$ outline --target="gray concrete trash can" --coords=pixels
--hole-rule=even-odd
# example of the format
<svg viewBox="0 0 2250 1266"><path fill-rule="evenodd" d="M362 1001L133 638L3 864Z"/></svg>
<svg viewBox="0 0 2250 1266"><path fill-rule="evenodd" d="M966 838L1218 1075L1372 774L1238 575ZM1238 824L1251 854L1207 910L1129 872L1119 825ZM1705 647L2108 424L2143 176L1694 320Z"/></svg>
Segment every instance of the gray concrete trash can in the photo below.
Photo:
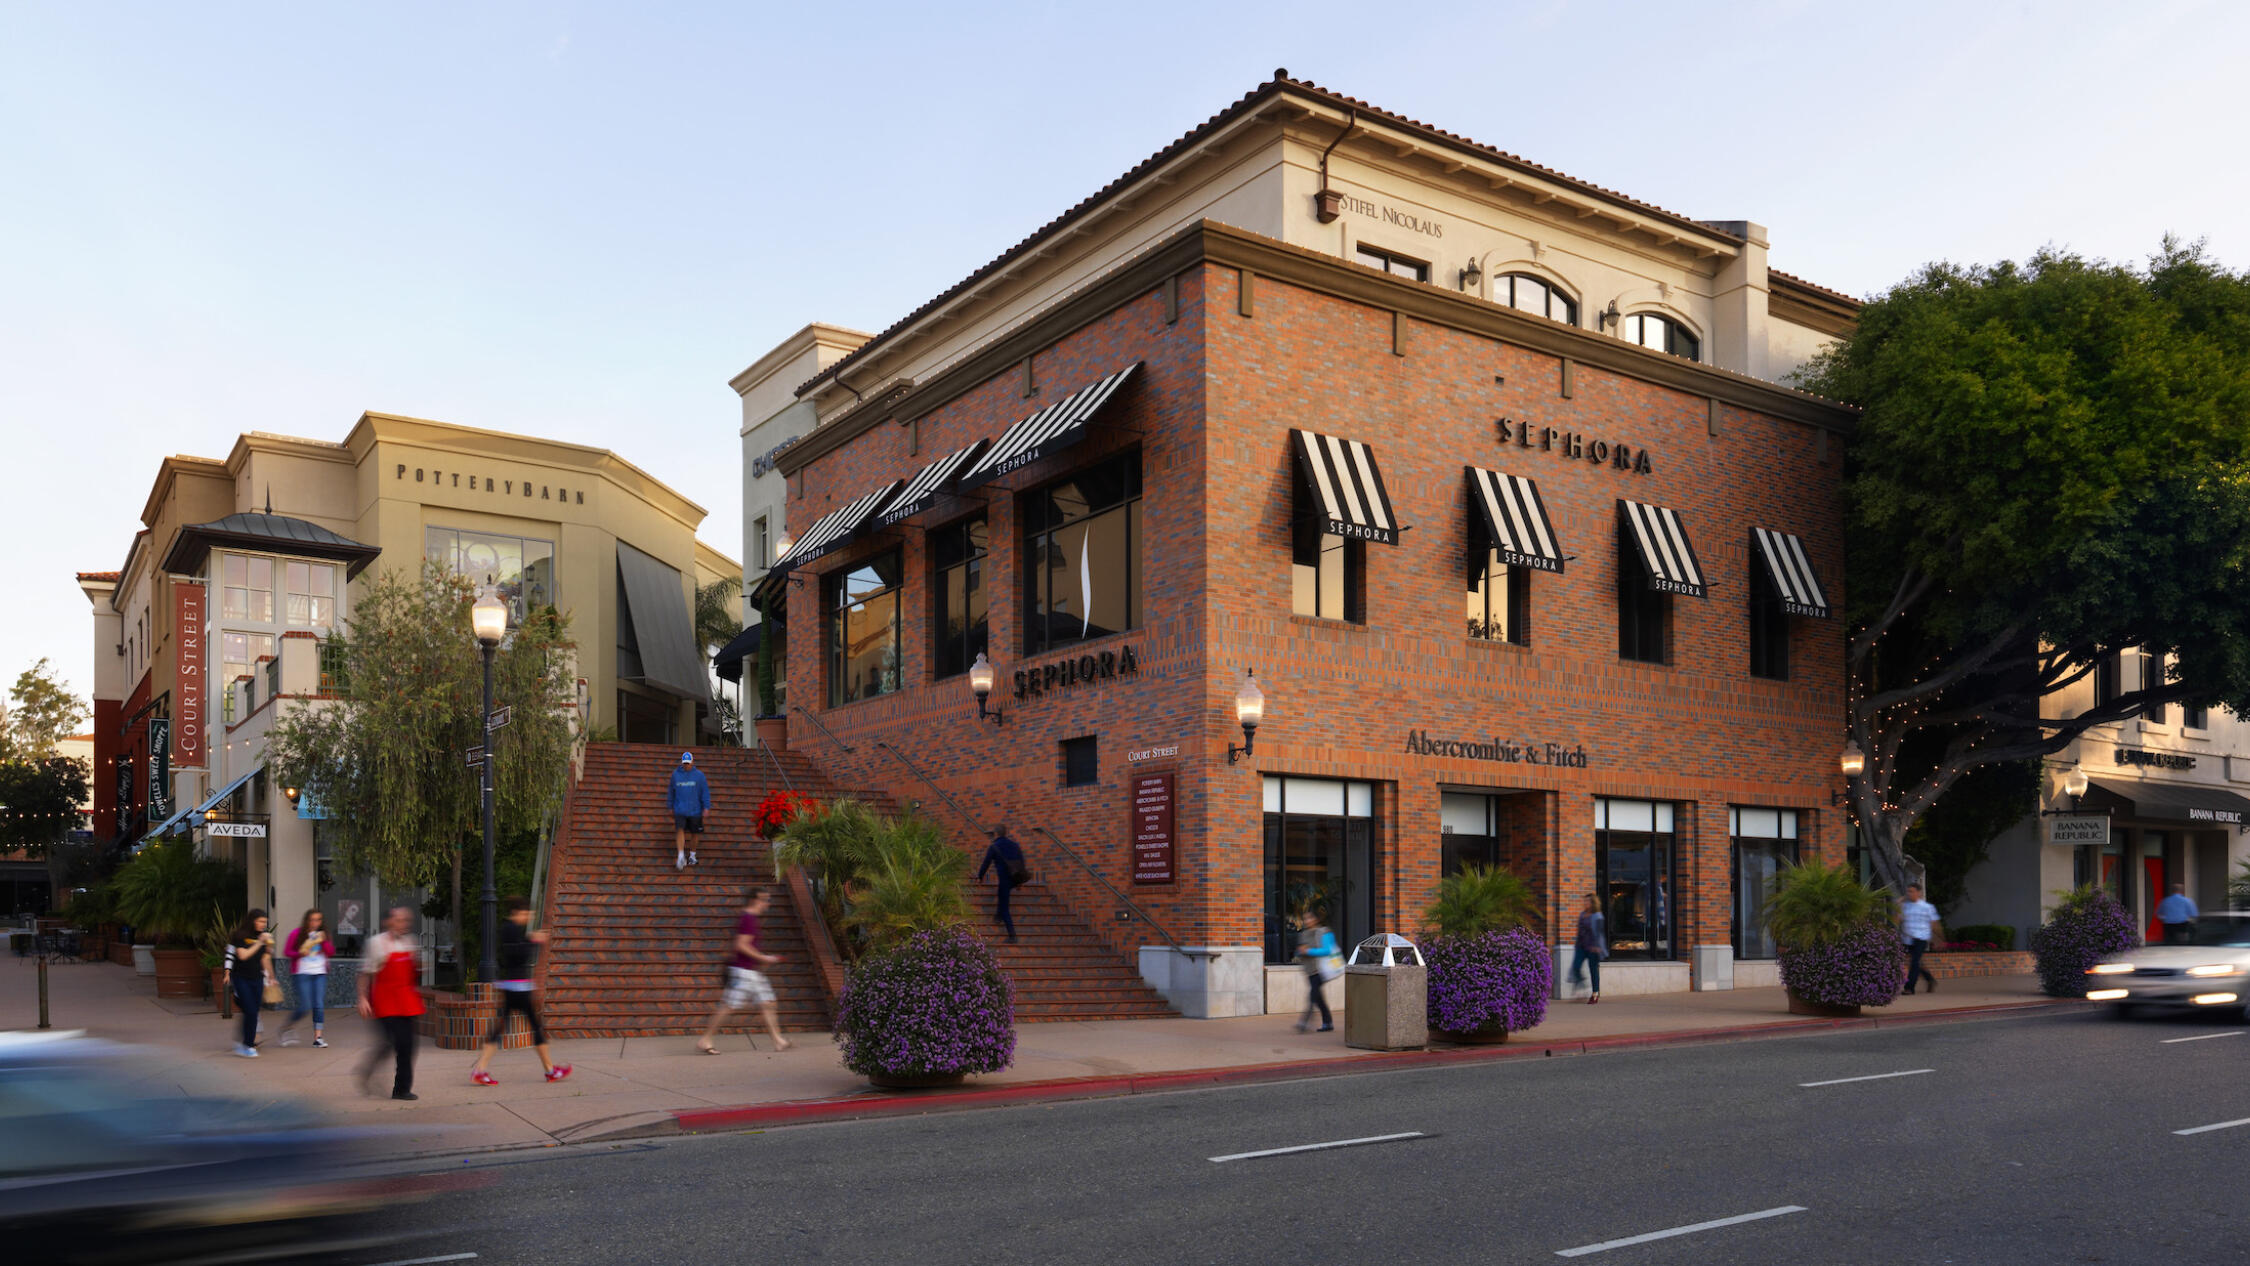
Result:
<svg viewBox="0 0 2250 1266"><path fill-rule="evenodd" d="M1400 935L1385 933L1368 938L1355 947L1345 969L1345 1040L1348 1047L1376 1050L1421 1049L1428 1045L1427 1010L1427 970L1417 947Z"/></svg>

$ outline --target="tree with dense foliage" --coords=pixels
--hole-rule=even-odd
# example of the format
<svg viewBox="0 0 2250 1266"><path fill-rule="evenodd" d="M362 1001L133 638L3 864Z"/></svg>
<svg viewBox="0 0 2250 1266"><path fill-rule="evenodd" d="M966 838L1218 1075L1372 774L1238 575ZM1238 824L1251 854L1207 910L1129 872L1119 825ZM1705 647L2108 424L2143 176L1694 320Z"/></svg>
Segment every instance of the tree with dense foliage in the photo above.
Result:
<svg viewBox="0 0 2250 1266"><path fill-rule="evenodd" d="M460 913L464 847L480 837L479 776L465 759L469 749L482 743L482 664L469 617L476 594L468 581L432 561L417 570L385 571L365 586L329 652L340 668L341 700L296 706L275 722L266 748L269 770L282 785L299 787L322 806L341 866L371 871L387 885L428 886L450 877L450 914ZM497 827L503 838L538 832L559 808L574 742L575 676L566 620L550 606L513 628L495 656L494 701L512 710L511 723L493 733Z"/></svg>
<svg viewBox="0 0 2250 1266"><path fill-rule="evenodd" d="M0 851L20 850L33 860L44 858L80 824L79 807L86 802L91 772L87 760L57 755L57 744L84 723L90 711L84 699L72 693L43 658L18 676L0 713Z"/></svg>
<svg viewBox="0 0 2250 1266"><path fill-rule="evenodd" d="M2170 239L2144 270L2053 252L1990 267L1931 266L1863 308L1857 329L1805 370L1802 386L1863 410L1846 463L1848 736L1868 758L1848 792L1878 879L1898 891L1922 870L1905 850L1913 825L1971 770L2055 754L2088 730L2160 705L2185 703L2250 709L2250 277L2227 270ZM2166 655L2169 673L2066 716L2047 702L2126 646Z"/></svg>

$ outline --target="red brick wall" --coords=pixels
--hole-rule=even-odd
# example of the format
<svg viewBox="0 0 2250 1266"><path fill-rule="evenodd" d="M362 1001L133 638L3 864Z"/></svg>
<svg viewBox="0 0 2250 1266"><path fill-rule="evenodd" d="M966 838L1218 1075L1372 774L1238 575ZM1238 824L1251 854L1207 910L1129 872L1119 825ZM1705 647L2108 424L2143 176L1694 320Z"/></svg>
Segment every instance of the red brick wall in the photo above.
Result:
<svg viewBox="0 0 2250 1266"><path fill-rule="evenodd" d="M1154 939L1113 919L1114 905L1027 832L1034 823L1055 829L1186 943L1258 944L1262 887L1262 773L1358 778L1380 783L1378 924L1412 929L1438 880L1440 785L1553 791L1519 804L1543 821L1541 849L1517 855L1562 931L1593 881L1592 797L1606 794L1678 801L1684 947L1729 940L1727 804L1775 805L1802 810L1808 856L1840 854L1840 817L1829 810L1844 698L1837 622L1792 620L1792 681L1748 676L1748 531L1753 524L1801 534L1833 605L1842 600L1838 467L1807 427L1724 406L1712 417L1707 399L1578 366L1566 399L1557 358L1411 320L1395 355L1392 313L1259 277L1253 317L1239 315L1237 272L1206 264L1183 275L1176 323L1153 290L1072 334L1036 359L1041 396L1026 399L1020 368L1001 373L909 427L884 424L819 458L792 480L790 521L806 523L883 480L900 477L1137 358L1145 368L1105 425L1076 449L1002 482L1021 492L1130 444L1144 449L1145 627L1089 649L1135 648L1142 672L1005 705L1005 725L979 724L965 678L932 683L925 532L969 510L958 502L807 569L828 573L897 542L906 560L905 692L823 712L852 755L793 717L791 739L846 783L876 783L901 798L929 799L874 743L895 742L983 819L1012 821L1041 869L1122 948ZM1293 425L1370 443L1405 533L1399 546L1367 545L1366 625L1292 617L1289 567ZM1468 516L1463 466L1472 463L1536 478L1568 557L1567 575L1533 577L1530 647L1473 642L1463 636L1460 579ZM1615 500L1624 496L1677 509L1709 579L1710 598L1674 598L1672 664L1624 664L1615 656ZM1126 750L1177 743L1179 882L1133 889L1126 829ZM980 492L991 518L992 652L1006 694L1010 671L1061 656L1023 658L1015 497L991 487ZM1498 442L1500 416L1648 449L1654 470L1646 476ZM1450 759L1406 753L1407 731L1586 748L1587 769ZM817 577L790 587L790 675L798 702L821 708L826 687ZM1253 667L1269 699L1254 758L1230 767L1235 683ZM1101 785L1061 788L1057 742L1083 733L1100 736Z"/></svg>

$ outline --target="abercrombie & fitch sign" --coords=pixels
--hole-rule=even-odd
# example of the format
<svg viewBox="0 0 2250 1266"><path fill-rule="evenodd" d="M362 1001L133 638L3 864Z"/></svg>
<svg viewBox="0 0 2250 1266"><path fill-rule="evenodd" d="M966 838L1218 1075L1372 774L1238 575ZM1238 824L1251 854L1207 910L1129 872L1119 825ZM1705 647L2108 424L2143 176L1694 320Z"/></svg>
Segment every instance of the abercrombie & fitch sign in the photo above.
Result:
<svg viewBox="0 0 2250 1266"><path fill-rule="evenodd" d="M1520 742L1512 743L1497 736L1463 739L1431 739L1423 730L1410 730L1404 750L1410 754L1570 768L1588 768L1588 755L1583 745L1571 746L1555 743Z"/></svg>

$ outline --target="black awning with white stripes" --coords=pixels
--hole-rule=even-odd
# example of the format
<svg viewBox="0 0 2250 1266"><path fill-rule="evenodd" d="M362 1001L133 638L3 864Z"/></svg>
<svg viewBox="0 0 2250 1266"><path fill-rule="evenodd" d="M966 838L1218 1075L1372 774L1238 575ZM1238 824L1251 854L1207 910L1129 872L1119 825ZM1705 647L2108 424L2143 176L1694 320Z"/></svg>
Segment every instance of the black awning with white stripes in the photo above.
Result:
<svg viewBox="0 0 2250 1266"><path fill-rule="evenodd" d="M1800 538L1795 535L1755 527L1751 531L1751 552L1760 559L1786 614L1827 619L1831 612L1824 591L1818 581Z"/></svg>
<svg viewBox="0 0 2250 1266"><path fill-rule="evenodd" d="M990 440L980 439L971 445L940 458L915 475L894 497L875 512L872 523L877 528L893 526L929 508L948 488L949 482L976 460L990 444Z"/></svg>
<svg viewBox="0 0 2250 1266"><path fill-rule="evenodd" d="M1676 510L1620 499L1620 528L1644 565L1651 587L1660 592L1707 598L1707 587L1703 573Z"/></svg>
<svg viewBox="0 0 2250 1266"><path fill-rule="evenodd" d="M868 493L829 513L814 524L771 569L773 573L786 573L848 544L881 505L890 500L899 487L901 481L894 480L875 491Z"/></svg>
<svg viewBox="0 0 2250 1266"><path fill-rule="evenodd" d="M1504 565L1534 569L1560 574L1564 571L1564 560L1557 537L1534 479L1467 466L1473 520L1483 525L1484 534Z"/></svg>
<svg viewBox="0 0 2250 1266"><path fill-rule="evenodd" d="M1291 430L1303 497L1298 510L1300 517L1318 521L1322 531L1347 538L1397 545L1399 527L1384 487L1373 451L1365 443L1299 430Z"/></svg>
<svg viewBox="0 0 2250 1266"><path fill-rule="evenodd" d="M1139 366L1138 361L1033 414L1014 425L963 470L959 478L959 488L964 491L988 483L1069 447L1085 436L1090 422L1120 391Z"/></svg>

